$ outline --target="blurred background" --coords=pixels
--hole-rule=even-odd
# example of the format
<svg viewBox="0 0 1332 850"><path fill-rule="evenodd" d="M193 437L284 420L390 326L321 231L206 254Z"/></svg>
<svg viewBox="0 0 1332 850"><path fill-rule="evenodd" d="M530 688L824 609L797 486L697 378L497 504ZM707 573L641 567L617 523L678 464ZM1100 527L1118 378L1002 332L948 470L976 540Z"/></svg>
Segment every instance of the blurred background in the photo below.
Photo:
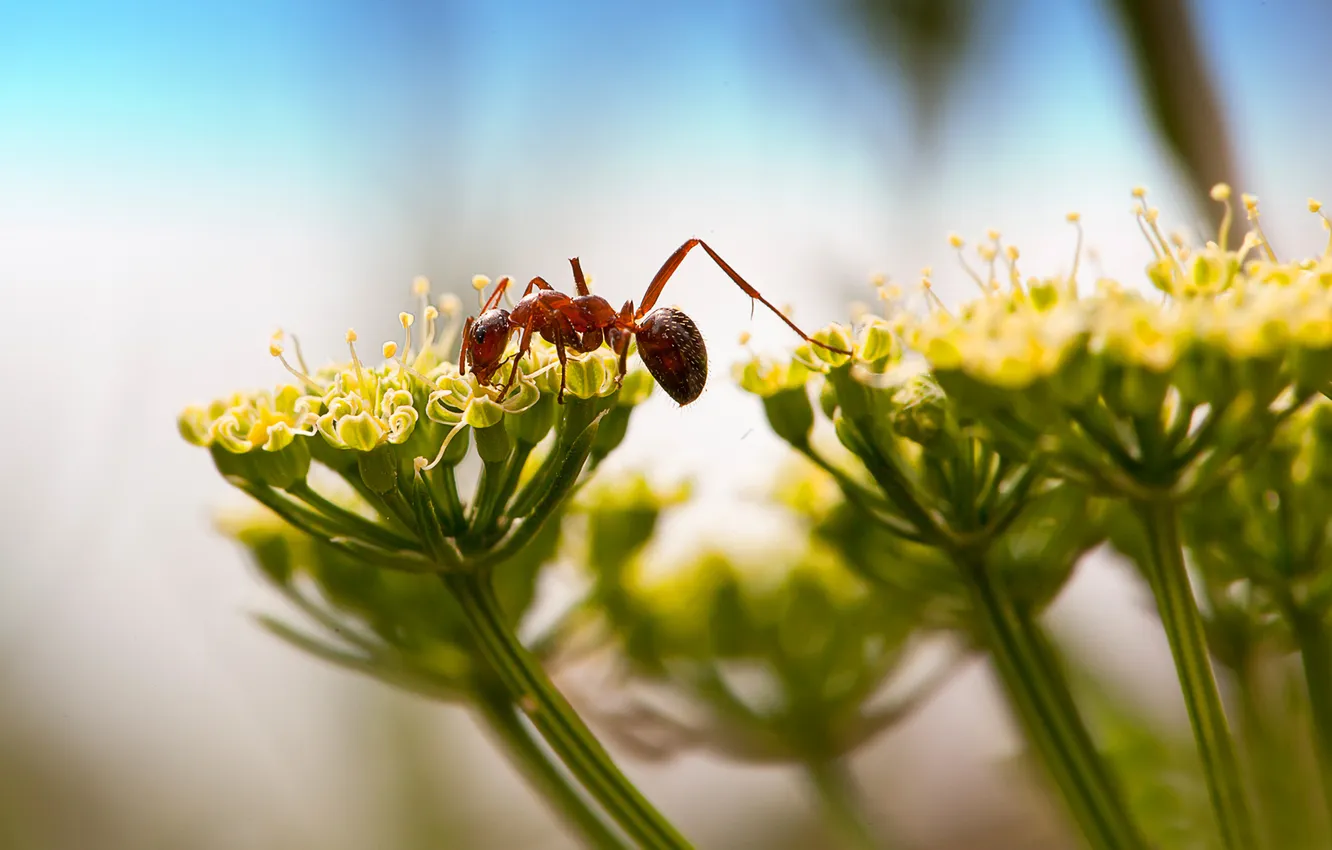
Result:
<svg viewBox="0 0 1332 850"><path fill-rule="evenodd" d="M26 848L564 847L552 819L459 711L408 698L308 659L256 629L248 613L276 608L235 547L214 532L215 512L240 502L173 425L182 405L283 378L264 350L275 325L299 332L311 359L337 356L349 324L370 340L390 338L418 273L471 302L473 273L567 280L567 257L576 254L612 303L638 297L661 262L683 239L699 235L807 328L844 318L880 272L910 288L930 264L946 301L968 294L944 235L1000 228L1030 271L1051 274L1071 266L1075 237L1063 214L1081 211L1093 271L1134 280L1150 255L1129 215L1129 188L1145 183L1170 226L1194 235L1213 232L1206 188L1219 179L1264 198L1265 229L1277 245L1315 252L1323 239L1303 199L1332 197L1332 112L1325 107L1332 7L1317 0L1067 0L741 0L663 4L381 1L124 3L0 0L0 348L8 366L0 428L0 847ZM1047 803L1011 773L1016 744L982 666L972 665L911 721L864 750L855 768L902 847L1057 846ZM708 337L713 377L703 398L681 410L659 393L638 416L614 464L696 478L698 503L666 531L673 540L744 537L764 522L736 498L761 486L784 450L727 375L746 330L759 348L788 346L792 338L701 257L688 261L663 298L688 310ZM649 796L705 847L811 846L808 805L792 776L689 756L665 765L626 762ZM1167 724L1184 722L1164 641L1114 562L1092 559L1050 616L1077 656Z"/></svg>

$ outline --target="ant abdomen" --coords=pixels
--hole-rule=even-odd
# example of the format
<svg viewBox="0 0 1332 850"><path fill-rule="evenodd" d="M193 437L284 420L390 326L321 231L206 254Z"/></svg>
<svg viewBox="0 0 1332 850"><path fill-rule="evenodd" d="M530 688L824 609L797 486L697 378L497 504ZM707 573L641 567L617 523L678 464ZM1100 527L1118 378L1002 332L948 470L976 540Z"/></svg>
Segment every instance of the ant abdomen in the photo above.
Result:
<svg viewBox="0 0 1332 850"><path fill-rule="evenodd" d="M707 379L707 356L703 338L696 324L679 309L663 307L652 311L640 321L636 332L639 357L658 384L681 406L689 404L701 394Z"/></svg>

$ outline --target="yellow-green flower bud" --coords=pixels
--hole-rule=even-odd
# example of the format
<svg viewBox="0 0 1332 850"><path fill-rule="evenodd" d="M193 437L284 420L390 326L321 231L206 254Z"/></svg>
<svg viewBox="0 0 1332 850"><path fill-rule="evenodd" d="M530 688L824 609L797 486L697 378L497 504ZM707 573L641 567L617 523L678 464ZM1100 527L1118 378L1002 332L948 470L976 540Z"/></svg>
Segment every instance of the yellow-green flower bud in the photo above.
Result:
<svg viewBox="0 0 1332 850"><path fill-rule="evenodd" d="M372 451L386 434L386 430L378 418L364 412L345 416L337 420L334 431L339 446L355 451L365 452Z"/></svg>
<svg viewBox="0 0 1332 850"><path fill-rule="evenodd" d="M795 359L775 362L757 357L743 364L739 364L734 370L737 382L746 391L765 398L774 394L796 388L803 387L812 373L807 365Z"/></svg>
<svg viewBox="0 0 1332 850"><path fill-rule="evenodd" d="M178 430L182 437L191 444L202 447L207 447L211 442L209 431L211 421L208 412L199 406L189 406L182 411L178 418Z"/></svg>
<svg viewBox="0 0 1332 850"><path fill-rule="evenodd" d="M888 322L875 316L867 322L861 332L857 353L860 359L878 370L888 363L895 362L901 356L901 348L896 335Z"/></svg>
<svg viewBox="0 0 1332 850"><path fill-rule="evenodd" d="M381 495L391 492L397 485L397 466L392 447L386 444L372 450L357 454L358 469L363 482L372 492Z"/></svg>
<svg viewBox="0 0 1332 850"><path fill-rule="evenodd" d="M806 388L798 387L780 391L762 398L765 413L774 432L784 440L796 447L806 446L814 423L814 414Z"/></svg>
<svg viewBox="0 0 1332 850"><path fill-rule="evenodd" d="M585 399L603 395L608 384L613 385L613 374L608 371L605 358L596 356L597 352L591 352L592 356L572 357L567 361L567 370L566 393L576 397Z"/></svg>
<svg viewBox="0 0 1332 850"><path fill-rule="evenodd" d="M836 417L838 409L838 402L836 390L832 383L828 381L823 381L819 391L819 402L820 408L827 419L831 420Z"/></svg>
<svg viewBox="0 0 1332 850"><path fill-rule="evenodd" d="M831 347L848 351L852 351L852 338L850 330L845 326L838 324L831 324L814 332L810 337L815 341ZM812 345L807 348L816 362L835 367L843 365L851 359L848 355L829 350L822 345Z"/></svg>
<svg viewBox="0 0 1332 850"><path fill-rule="evenodd" d="M307 440L303 438L292 441L283 449L276 451L264 451L252 454L256 475L262 482L282 489L286 489L306 479L311 461L311 456Z"/></svg>
<svg viewBox="0 0 1332 850"><path fill-rule="evenodd" d="M513 445L513 440L502 421L493 425L474 429L477 450L484 463L497 463L506 460L512 451Z"/></svg>
<svg viewBox="0 0 1332 850"><path fill-rule="evenodd" d="M483 394L472 398L463 412L461 420L477 431L494 426L502 422L505 412L504 407L487 396Z"/></svg>
<svg viewBox="0 0 1332 850"><path fill-rule="evenodd" d="M515 440L529 445L535 445L543 439L553 426L556 415L556 401L553 395L542 394L532 406L520 414L506 417L505 425Z"/></svg>

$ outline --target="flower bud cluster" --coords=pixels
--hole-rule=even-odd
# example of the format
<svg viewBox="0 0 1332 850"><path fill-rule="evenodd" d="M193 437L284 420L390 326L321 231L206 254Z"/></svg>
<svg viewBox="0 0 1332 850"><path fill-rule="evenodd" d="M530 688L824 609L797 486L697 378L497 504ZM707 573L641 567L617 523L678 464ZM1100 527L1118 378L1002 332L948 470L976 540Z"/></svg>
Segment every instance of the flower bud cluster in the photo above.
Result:
<svg viewBox="0 0 1332 850"><path fill-rule="evenodd" d="M281 331L272 340L269 351L299 380L270 392L237 393L203 406L188 407L177 420L181 435L190 443L232 455L293 453L308 462L310 454L336 468L354 462L354 456L373 453L385 446L394 446L400 473L410 474L421 458L426 469L442 462L457 464L466 450L465 429L484 430L510 420L531 420L530 427L510 426L533 445L550 430L552 420L547 406L540 415L525 416L544 397L558 394L563 373L566 394L580 400L615 397L620 437L630 408L645 400L655 384L644 368L633 368L621 379L617 355L605 347L586 353L568 352L563 368L553 345L538 337L515 369L508 393L500 393L510 373L505 368L494 385L480 383L474 374L462 374L446 355L456 331L456 321L436 339L435 321L442 316L455 320L460 307L447 295L438 308L428 304L428 288L418 284L417 291L425 300L426 333L416 349L412 345L413 314L399 315L408 339L403 347L391 342L383 346L384 360L377 365L364 363L356 353L356 333L347 332L350 359L310 372L287 363ZM268 457L245 462L223 458L223 471L274 483L275 477L261 472L274 464ZM514 335L506 355L516 357L519 333ZM345 460L337 459L338 452L353 453Z"/></svg>
<svg viewBox="0 0 1332 850"><path fill-rule="evenodd" d="M1153 238L1157 259L1147 268L1147 279L1169 296L1162 302L1105 279L1086 295L1067 290L1058 298L1036 298L1040 283L989 294L951 313L941 309L899 325L907 347L923 356L942 385L989 428L1027 444L1097 468L1093 476L1105 483L1133 465L1171 472L1140 484L1169 487L1178 481L1197 484L1203 470L1189 464L1197 459L1215 473L1236 453L1270 436L1278 421L1332 381L1332 261L1327 257L1282 263L1273 258L1245 260L1266 239L1255 228L1238 251L1225 251L1224 240L1194 251ZM1144 219L1157 234L1154 210Z"/></svg>
<svg viewBox="0 0 1332 850"><path fill-rule="evenodd" d="M297 621L265 617L260 622L277 636L325 660L434 699L463 700L473 697L479 689L496 687L493 672L480 657L458 604L435 577L380 569L297 530L275 514L261 509L226 516L219 521L220 529L244 548L263 577L304 616ZM553 556L559 537L554 526L536 540L524 555L510 563L498 582L502 600L515 622L535 599L537 570Z"/></svg>
<svg viewBox="0 0 1332 850"><path fill-rule="evenodd" d="M837 757L885 726L866 704L892 673L919 621L915 612L871 589L849 570L834 545L803 527L797 543L741 552L706 546L692 551L683 562L667 567L645 548L663 511L687 498L687 488L659 489L637 475L592 486L579 501L578 512L587 524L584 536L593 589L574 622L615 642L628 659L633 674L660 687L665 685L695 707L696 726L679 746L703 743L733 758L759 760ZM748 666L764 679L764 697L754 703L737 699L717 676L721 667ZM806 527L803 516L783 506L773 506L787 516L784 526ZM633 715L637 726L653 716L650 711ZM804 752L813 740L830 752ZM661 719L664 729L680 723ZM633 734L631 724L617 732ZM737 710L749 715L741 724Z"/></svg>

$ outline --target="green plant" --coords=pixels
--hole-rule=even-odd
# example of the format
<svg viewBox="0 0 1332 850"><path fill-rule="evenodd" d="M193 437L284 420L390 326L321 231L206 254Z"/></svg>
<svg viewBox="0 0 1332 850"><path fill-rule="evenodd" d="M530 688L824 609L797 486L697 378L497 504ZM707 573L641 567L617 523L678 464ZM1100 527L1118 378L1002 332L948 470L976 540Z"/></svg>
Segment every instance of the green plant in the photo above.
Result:
<svg viewBox="0 0 1332 850"><path fill-rule="evenodd" d="M807 461L782 475L775 495L796 543L754 555L701 550L672 572L651 571L650 544L662 511L685 497L622 474L569 499L625 434L630 415L653 385L641 369L618 381L619 362L605 349L570 357L566 403L556 404L560 366L551 346L535 344L508 395L457 371L433 336L440 310L427 307L422 345L388 343L380 365L351 361L313 372L286 364L298 383L185 411L181 433L210 451L220 472L271 513L226 526L307 621L305 628L265 619L270 630L321 657L404 688L471 706L554 805L592 846L689 846L623 775L542 669L589 648L613 653L623 679L686 697L688 717L632 696L627 709L590 708L598 723L620 741L657 755L703 745L737 760L799 764L848 845L877 846L846 769L846 756L919 703L929 686L882 710L872 706L912 643L946 635L965 657L987 657L1033 754L1088 845L1099 848L1320 846L1329 828L1308 801L1332 796L1332 694L1326 504L1332 436L1332 294L1332 255L1281 264L1261 231L1256 199L1243 198L1251 229L1236 249L1228 246L1229 188L1216 187L1226 215L1217 240L1195 249L1163 234L1140 189L1135 214L1156 255L1144 277L1158 297L1106 280L1080 287L1076 261L1068 277L1023 278L1016 251L993 234L977 248L981 270L961 259L982 297L951 312L924 282L925 311L904 310L900 294L880 286L891 315L826 327L788 356L740 364L738 383L760 399L771 429ZM1088 551L1108 539L1139 566L1170 645L1198 756L1144 727L1062 656L1040 618ZM528 647L516 637L542 570L560 551L588 568L588 592ZM1212 665L1232 673L1238 697L1228 712ZM761 677L761 697L743 691L729 678L738 668ZM1185 801L1208 799L1213 826ZM477 482L469 500L458 489L470 468ZM1301 676L1281 662L1297 652Z"/></svg>

